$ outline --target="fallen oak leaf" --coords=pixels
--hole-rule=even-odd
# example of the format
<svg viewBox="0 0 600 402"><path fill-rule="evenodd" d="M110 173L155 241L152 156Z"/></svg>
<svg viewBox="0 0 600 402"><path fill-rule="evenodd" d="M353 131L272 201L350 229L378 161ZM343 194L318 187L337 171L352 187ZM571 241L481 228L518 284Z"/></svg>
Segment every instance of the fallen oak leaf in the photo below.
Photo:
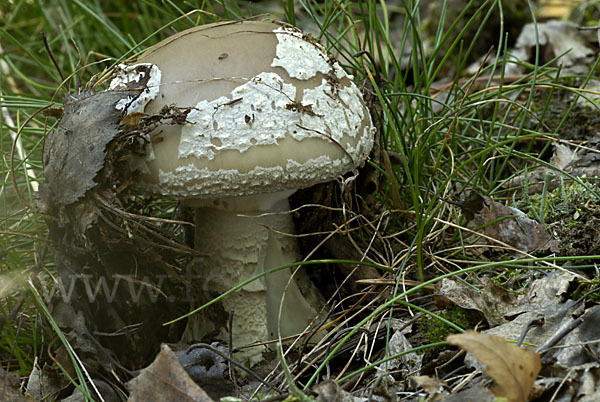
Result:
<svg viewBox="0 0 600 402"><path fill-rule="evenodd" d="M460 347L471 354L480 362L486 366L485 373L493 379L496 384L490 391L497 397L503 397L512 402L525 402L530 393L534 382L541 368L541 363L539 354L508 343L501 337L479 333L475 331L469 331L462 334L455 334L447 337L447 341Z"/></svg>

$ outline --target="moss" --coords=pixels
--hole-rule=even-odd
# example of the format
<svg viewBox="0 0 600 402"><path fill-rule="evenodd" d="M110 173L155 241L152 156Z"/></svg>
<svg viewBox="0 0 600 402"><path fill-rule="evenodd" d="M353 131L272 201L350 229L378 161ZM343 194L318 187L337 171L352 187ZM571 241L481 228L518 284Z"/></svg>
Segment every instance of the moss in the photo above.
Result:
<svg viewBox="0 0 600 402"><path fill-rule="evenodd" d="M546 88L536 88L534 97L531 106L531 110L535 116L541 120L552 132L562 123L560 130L561 139L568 140L586 140L593 136L593 129L598 117L598 110L592 104L584 102L579 102L574 105L566 120L565 115L571 106L578 100L579 96L572 91L560 89L556 90L550 90ZM579 87L582 82L578 79L561 77L559 84L569 87ZM535 129L539 124L539 120L533 117L526 119L526 128Z"/></svg>
<svg viewBox="0 0 600 402"><path fill-rule="evenodd" d="M416 329L426 343L444 342L448 335L456 333L456 329L433 317L429 316L425 316L418 321L416 325ZM447 320L459 326L464 329L473 328L480 320L480 314L476 311L463 309L457 306L452 306L447 309L437 314Z"/></svg>
<svg viewBox="0 0 600 402"><path fill-rule="evenodd" d="M584 187L577 183L567 186L566 194L560 194L560 189L553 191L548 199L548 210L545 217L554 236L559 242L561 255L571 256L596 255L600 253L600 200ZM594 184L588 184L596 193L600 192L598 186Z"/></svg>
<svg viewBox="0 0 600 402"><path fill-rule="evenodd" d="M529 270L517 269L503 269L498 271L491 279L494 284L499 287L505 289L517 296L525 294L531 281L535 279L536 273Z"/></svg>
<svg viewBox="0 0 600 402"><path fill-rule="evenodd" d="M600 302L600 293L596 292L592 293L588 295L587 294L591 291L598 288L600 284L600 279L595 279L590 281L584 282L577 282L577 287L570 292L570 299L576 300L586 295L587 295L587 300L592 300L596 302L596 303Z"/></svg>
<svg viewBox="0 0 600 402"><path fill-rule="evenodd" d="M553 191L542 194L530 195L514 205L534 218L543 220L553 236L559 243L559 255L566 256L575 256L596 255L600 254L600 201L594 193L600 194L600 187L593 183L586 183L587 187L575 182L563 185ZM542 200L544 205L542 211Z"/></svg>

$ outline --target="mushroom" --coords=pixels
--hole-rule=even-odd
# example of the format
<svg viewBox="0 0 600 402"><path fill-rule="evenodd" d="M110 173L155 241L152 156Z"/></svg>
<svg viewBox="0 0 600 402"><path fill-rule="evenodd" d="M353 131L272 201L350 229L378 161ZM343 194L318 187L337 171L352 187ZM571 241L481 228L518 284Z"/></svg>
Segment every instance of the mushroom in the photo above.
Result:
<svg viewBox="0 0 600 402"><path fill-rule="evenodd" d="M195 208L195 248L205 255L194 262L194 270L200 275L204 290L213 295L222 293L245 280L266 270L298 261L299 255L293 233L293 224L289 211L288 197L298 189L335 179L363 164L373 145L374 128L360 91L340 66L314 39L298 30L278 23L262 21L218 23L192 28L167 38L141 55L134 66L121 67L110 87L119 88L136 77L136 66L140 66L160 82L159 91L149 87L141 97L120 105L124 113L158 114L167 105L187 108L184 124L164 124L152 132L146 173L141 176L138 188L143 191L176 198ZM293 277L289 269L267 275L223 299L222 323L190 317L185 339L197 341L217 330L221 339L227 340L224 322L230 310L234 310L233 339L235 347L279 336L288 336L302 332L318 315L322 302L314 286L301 269ZM254 348L237 357L252 365L261 360L262 349Z"/></svg>

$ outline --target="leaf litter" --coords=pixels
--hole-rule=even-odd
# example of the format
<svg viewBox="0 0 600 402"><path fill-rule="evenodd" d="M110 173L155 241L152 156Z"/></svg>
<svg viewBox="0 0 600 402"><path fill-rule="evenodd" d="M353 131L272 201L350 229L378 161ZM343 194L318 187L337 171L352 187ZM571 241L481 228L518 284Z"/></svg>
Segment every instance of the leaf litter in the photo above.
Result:
<svg viewBox="0 0 600 402"><path fill-rule="evenodd" d="M115 378L115 367L124 374L153 360L163 341L179 341L182 325L164 327L163 323L179 316L189 305L192 291L182 269L195 253L186 243L181 227L191 223L184 221L151 218L151 203L148 198L142 199L131 189L147 155L148 134L163 119L179 122L188 112L168 107L156 115L140 116L134 121L126 120L115 104L133 99L144 91L149 77L146 73L146 78L131 82L127 87L103 91L93 89L97 83L94 79L84 88L66 96L63 114L56 130L49 134L44 149L44 181L37 196L37 207L46 220L58 275L54 278L43 273L33 278L39 289L58 287L62 292L45 294L49 308L73 349L83 360L93 378Z"/></svg>
<svg viewBox="0 0 600 402"><path fill-rule="evenodd" d="M163 345L154 362L128 383L128 387L130 392L129 402L141 402L155 400L167 401L200 402L211 402L213 401L189 376L181 365L179 360L167 345Z"/></svg>
<svg viewBox="0 0 600 402"><path fill-rule="evenodd" d="M495 396L505 398L511 402L523 402L527 400L535 380L541 369L540 356L536 353L508 343L502 337L483 334L473 331L449 336L448 340L451 344L459 346L471 354L479 361L485 365L485 373L491 377L496 384L490 389Z"/></svg>
<svg viewBox="0 0 600 402"><path fill-rule="evenodd" d="M511 401L523 401L553 392L558 395L581 394L576 400L594 400L600 393L600 328L597 324L600 319L600 305L587 306L585 301L589 293L576 300L568 298L573 285L585 279L574 273L564 270L555 270L536 280L527 287L527 292L517 297L503 297L489 298L487 292L455 281L444 280L437 294L445 304L455 303L465 309L475 309L482 312L491 327L480 332L469 331L465 334L450 335L447 340L469 352L464 360L466 366L476 370L482 370L494 380L495 387L481 387L480 382L475 382L463 390L451 394L444 388L430 386L435 383L435 378L419 379L430 396L438 395L437 400L454 400L453 398L467 397L463 392L477 393L485 399L484 388L488 388L498 397L504 397ZM488 282L481 286L482 290L487 290L496 286ZM487 303L497 304L491 312L483 306ZM535 380L543 365L548 368L540 373L544 376ZM526 350L516 345L529 345ZM518 344L506 343L507 339ZM468 391L473 388L479 391Z"/></svg>
<svg viewBox="0 0 600 402"><path fill-rule="evenodd" d="M600 322L600 308L586 305L584 299L572 300L567 297L573 285L586 279L562 270L558 270L534 281L519 297L485 277L476 279L468 286L463 282L445 279L436 291L436 306L441 307L453 304L467 310L477 310L485 319L482 331L453 335L447 339L472 354L460 368L473 366L475 359L485 366L485 373L494 380L494 385L479 377L456 386L425 371L423 363L427 356L407 352L415 345L413 328L392 327L388 356L402 355L377 368L395 376L380 376L392 383L398 378L412 377L415 384L436 400L494 400L494 395L517 401L554 392L558 396L576 395L577 400L596 400L600 394L599 334L595 323ZM98 261L114 250L94 249L89 239L128 243L127 252L157 243L157 236L140 235L124 218L105 220L99 197L118 210L123 200L116 191L107 191L106 183L126 189L138 165L131 160L143 148L150 116L142 116L141 120L127 120L114 111L97 114L85 124L85 129L96 134L93 141L74 141L86 114L98 103L115 103L127 96L122 93L107 91L82 94L65 104L65 116L54 137L50 136L47 145L45 170L47 182L40 191L40 210L52 216L49 226L57 245L57 264L66 272L81 265L93 268L112 266L109 258L99 265ZM469 218L468 229L483 234L469 239L479 246L479 253L500 253L507 250L514 255L539 252L558 252L559 246L546 227L517 208L473 192L472 197L463 204L463 212ZM202 380L216 381L223 376L224 362L215 358L211 368L184 371L185 357L163 346L153 363L128 383L131 400L148 400L148 395L181 400L212 400L198 385ZM81 320L83 313L58 302L54 309L79 353L90 355L106 369L114 363L96 340L97 327L91 332ZM549 162L576 177L598 177L597 140L591 139L585 146L569 147L561 143L553 143L554 155ZM360 400L332 381L324 381L311 389L323 401ZM572 26L549 24L541 30L555 54L563 49L555 41L561 36L572 38ZM536 182L544 182L551 169L542 167L508 181L506 187L521 187ZM588 43L573 39L577 45L566 66L575 69L591 60ZM524 60L531 57L532 46L526 28L513 55ZM151 118L158 121L170 115L185 119L185 111L165 111ZM165 254L159 263L148 266L164 270L174 257ZM128 159L128 169L115 169L113 161ZM508 343L506 339L536 348L538 352ZM129 345L140 340L139 335L132 333ZM148 259L135 252L143 266ZM543 364L546 372L536 381ZM556 188L561 184L556 180L551 184ZM462 355L458 354L449 360L460 359ZM81 249L90 254L83 258ZM124 149L129 157L122 158ZM118 317L122 312L110 312ZM155 253L150 260L157 260Z"/></svg>
<svg viewBox="0 0 600 402"><path fill-rule="evenodd" d="M507 206L488 197L471 192L467 203L468 209L464 212L472 217L467 224L467 227L476 231L481 228L486 237L476 237L475 244L488 245L484 248L478 248L477 250L487 249L492 250L511 251L515 254L520 255L537 251L544 251L548 250L554 252L558 251L558 244L548 233L544 226L516 208Z"/></svg>

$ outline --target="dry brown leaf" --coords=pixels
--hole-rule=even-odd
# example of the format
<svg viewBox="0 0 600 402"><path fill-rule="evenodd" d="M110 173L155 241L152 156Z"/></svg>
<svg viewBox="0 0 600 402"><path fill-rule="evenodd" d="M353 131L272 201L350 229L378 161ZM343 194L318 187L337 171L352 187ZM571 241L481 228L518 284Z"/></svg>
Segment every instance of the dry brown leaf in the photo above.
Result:
<svg viewBox="0 0 600 402"><path fill-rule="evenodd" d="M354 396L350 393L342 389L339 384L332 380L327 380L313 387L312 391L317 394L316 402L353 402L362 401L363 399ZM292 399L288 397L287 399Z"/></svg>
<svg viewBox="0 0 600 402"><path fill-rule="evenodd" d="M485 373L495 380L496 386L490 390L496 397L505 397L511 402L522 402L526 401L535 380L541 368L541 363L539 354L508 343L503 338L471 331L461 334L449 335L447 341L460 347L470 353L480 362L486 366Z"/></svg>
<svg viewBox="0 0 600 402"><path fill-rule="evenodd" d="M465 212L473 215L473 218L468 222L467 227L475 229L483 226L483 232L489 237L511 246L523 252L544 251L549 250L553 252L558 251L558 244L546 231L543 225L530 218L521 211L515 208L506 206L487 197L472 193L470 197L468 209L462 208ZM482 238L478 240L482 244L492 242Z"/></svg>
<svg viewBox="0 0 600 402"><path fill-rule="evenodd" d="M591 64L595 59L595 49L597 45L596 32L591 30L583 31L579 30L577 24L571 21L550 20L545 22L527 23L522 29L517 38L513 48L509 50L508 62L504 67L504 76L509 77L516 77L526 73L527 69L525 66L527 62L533 62L537 47L545 50L539 54L539 64L550 64L557 67L561 65L561 74L585 74L590 68ZM466 74L474 74L481 69L482 58L469 66L465 71ZM491 57L486 60L488 65L499 61Z"/></svg>
<svg viewBox="0 0 600 402"><path fill-rule="evenodd" d="M161 350L152 364L146 368L136 377L131 380L128 384L130 395L128 402L156 401L212 402L212 400L188 375L179 362L177 358L167 345L162 345Z"/></svg>
<svg viewBox="0 0 600 402"><path fill-rule="evenodd" d="M571 74L581 73L589 69L588 64L593 61L595 53L593 46L588 40L585 34L578 30L576 24L570 21L551 20L543 23L530 23L524 26L511 52L512 60L529 61L535 52L536 43L546 49L545 53L540 62L544 63L549 62L555 58L560 58L554 61L554 65L562 64L563 70ZM508 63L505 73L507 75L515 75L524 71L523 66L518 63Z"/></svg>
<svg viewBox="0 0 600 402"><path fill-rule="evenodd" d="M417 386L422 388L426 392L431 395L434 395L443 392L445 387L446 387L446 383L437 378L423 375L421 376L414 376L410 377L412 381L414 381Z"/></svg>
<svg viewBox="0 0 600 402"><path fill-rule="evenodd" d="M454 304L464 309L477 310L483 314L491 328L506 322L504 315L509 312L515 309L517 305L517 299L514 294L498 286L490 279L483 277L481 281L480 290L465 285L461 282L449 279L444 279L438 283L439 288L436 293L434 300L437 306L442 306Z"/></svg>

